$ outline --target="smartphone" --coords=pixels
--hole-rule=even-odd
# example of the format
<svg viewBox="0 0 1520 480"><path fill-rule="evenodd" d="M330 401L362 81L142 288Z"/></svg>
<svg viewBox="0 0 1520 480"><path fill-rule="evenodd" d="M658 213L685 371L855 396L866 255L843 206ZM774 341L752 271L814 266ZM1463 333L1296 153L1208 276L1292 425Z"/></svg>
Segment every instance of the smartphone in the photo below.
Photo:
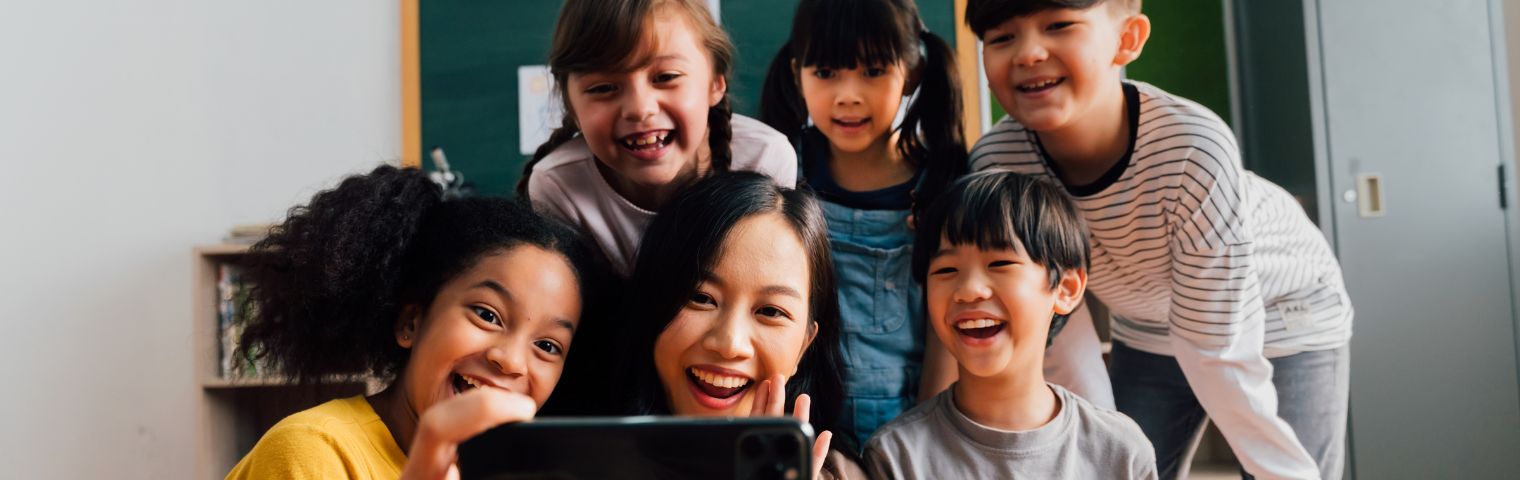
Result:
<svg viewBox="0 0 1520 480"><path fill-rule="evenodd" d="M459 445L457 465L462 479L706 479L805 480L810 473L811 426L786 417L740 418L643 416L625 417L548 418L495 427Z"/></svg>

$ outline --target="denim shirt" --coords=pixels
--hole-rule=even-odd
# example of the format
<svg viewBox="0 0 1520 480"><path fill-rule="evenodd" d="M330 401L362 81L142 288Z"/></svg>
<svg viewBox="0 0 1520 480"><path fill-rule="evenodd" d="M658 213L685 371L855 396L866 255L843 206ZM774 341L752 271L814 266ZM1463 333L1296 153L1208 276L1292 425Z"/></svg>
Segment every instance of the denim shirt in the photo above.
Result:
<svg viewBox="0 0 1520 480"><path fill-rule="evenodd" d="M913 237L906 224L909 210L867 210L850 208L826 201L824 205L838 284L842 326L842 348L846 369L846 397L841 424L853 429L854 436L863 444L875 430L914 404L921 370L925 341L925 314L922 290L911 274L911 253Z"/></svg>

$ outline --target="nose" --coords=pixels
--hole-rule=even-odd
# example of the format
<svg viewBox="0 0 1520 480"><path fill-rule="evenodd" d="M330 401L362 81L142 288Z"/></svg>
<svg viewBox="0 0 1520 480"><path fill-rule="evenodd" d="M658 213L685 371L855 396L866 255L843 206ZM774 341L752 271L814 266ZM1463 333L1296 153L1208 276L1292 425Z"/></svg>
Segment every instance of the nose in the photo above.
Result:
<svg viewBox="0 0 1520 480"><path fill-rule="evenodd" d="M658 103L652 88L647 85L635 82L626 89L622 99L622 112L624 120L633 123L640 123L657 114L659 110Z"/></svg>
<svg viewBox="0 0 1520 480"><path fill-rule="evenodd" d="M1039 39L1032 35L1027 35L1022 38L1016 40L1015 60L1015 64L1022 67L1027 67L1036 65L1046 60L1049 55L1048 51Z"/></svg>
<svg viewBox="0 0 1520 480"><path fill-rule="evenodd" d="M991 289L989 284L983 275L973 272L968 272L968 274L962 275L955 287L952 298L956 303L974 303L986 300L991 297Z"/></svg>
<svg viewBox="0 0 1520 480"><path fill-rule="evenodd" d="M508 378L514 380L527 374L528 357L529 353L526 340L514 339L509 338L488 349L486 353L486 359L496 370Z"/></svg>
<svg viewBox="0 0 1520 480"><path fill-rule="evenodd" d="M835 106L853 106L862 104L861 87L853 76L847 76L840 84L835 92Z"/></svg>
<svg viewBox="0 0 1520 480"><path fill-rule="evenodd" d="M750 335L745 312L730 308L725 308L717 319L715 324L710 328L703 339L703 347L714 352L725 360L745 359L753 356L753 346L750 340Z"/></svg>

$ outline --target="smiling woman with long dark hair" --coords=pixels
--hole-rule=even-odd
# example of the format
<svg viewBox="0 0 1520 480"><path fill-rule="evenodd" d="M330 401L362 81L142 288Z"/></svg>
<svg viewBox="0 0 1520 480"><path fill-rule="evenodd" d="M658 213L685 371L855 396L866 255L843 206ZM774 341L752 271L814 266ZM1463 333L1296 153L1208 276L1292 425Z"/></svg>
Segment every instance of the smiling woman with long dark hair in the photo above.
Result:
<svg viewBox="0 0 1520 480"><path fill-rule="evenodd" d="M823 216L817 200L810 192L780 187L759 174L736 172L715 175L690 187L657 216L644 236L634 272L624 293L620 364L624 370L619 397L629 399L629 413L716 416L776 415L788 410L813 424L820 433L835 427L843 394L836 287ZM830 435L821 434L815 457L828 445Z"/></svg>

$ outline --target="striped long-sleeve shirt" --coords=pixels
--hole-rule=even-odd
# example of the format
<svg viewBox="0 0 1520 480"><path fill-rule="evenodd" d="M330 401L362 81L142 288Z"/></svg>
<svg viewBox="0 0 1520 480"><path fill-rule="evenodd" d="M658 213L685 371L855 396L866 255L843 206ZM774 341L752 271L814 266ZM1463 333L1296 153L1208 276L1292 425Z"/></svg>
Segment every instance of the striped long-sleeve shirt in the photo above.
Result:
<svg viewBox="0 0 1520 480"><path fill-rule="evenodd" d="M1065 187L1086 219L1092 247L1089 288L1113 312L1113 338L1141 351L1177 357L1201 403L1250 471L1260 476L1316 476L1312 461L1276 414L1276 395L1266 358L1341 347L1349 340L1353 315L1337 263L1327 242L1289 193L1243 168L1235 139L1224 122L1208 109L1141 82L1127 82L1124 87L1131 129L1129 152L1095 184ZM996 168L1008 169L1060 184L1056 165L1049 160L1035 134L1009 118L998 123L975 147L969 157L974 171Z"/></svg>

